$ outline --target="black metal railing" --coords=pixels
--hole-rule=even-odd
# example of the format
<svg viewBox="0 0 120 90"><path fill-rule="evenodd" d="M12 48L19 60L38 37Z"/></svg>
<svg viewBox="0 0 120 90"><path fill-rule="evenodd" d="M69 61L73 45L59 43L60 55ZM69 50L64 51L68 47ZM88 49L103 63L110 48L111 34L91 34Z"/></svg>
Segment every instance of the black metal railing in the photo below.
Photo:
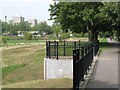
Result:
<svg viewBox="0 0 120 90"><path fill-rule="evenodd" d="M99 40L97 41L95 41L93 45L94 45L94 56L96 56L99 50Z"/></svg>
<svg viewBox="0 0 120 90"><path fill-rule="evenodd" d="M83 46L85 46L88 42L81 43L80 41L75 42L69 41L58 42L56 41L46 41L46 58L50 58L57 59L57 60L61 58L64 59L62 58L67 59L72 59L73 57L73 49L77 49L78 47L78 49Z"/></svg>
<svg viewBox="0 0 120 90"><path fill-rule="evenodd" d="M95 55L97 55L97 54L99 50L99 41L95 41L97 42L90 43L86 46L82 47L79 48L81 49L74 49L73 52L73 89L75 90L79 90L79 86L81 81L84 81L84 76L88 74L87 73L90 67L92 62Z"/></svg>

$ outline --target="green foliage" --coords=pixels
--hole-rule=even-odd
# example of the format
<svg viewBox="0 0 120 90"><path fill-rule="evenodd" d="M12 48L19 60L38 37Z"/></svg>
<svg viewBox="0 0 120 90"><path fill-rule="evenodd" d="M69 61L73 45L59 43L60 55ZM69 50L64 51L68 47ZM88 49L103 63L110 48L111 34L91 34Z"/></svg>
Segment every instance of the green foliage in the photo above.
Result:
<svg viewBox="0 0 120 90"><path fill-rule="evenodd" d="M24 39L27 40L32 40L32 34L27 32L25 32L24 35Z"/></svg>
<svg viewBox="0 0 120 90"><path fill-rule="evenodd" d="M2 43L5 44L7 43L7 38L3 36L2 39Z"/></svg>
<svg viewBox="0 0 120 90"><path fill-rule="evenodd" d="M30 31L31 30L30 23L23 21L19 23L18 24L18 25L20 29L19 31Z"/></svg>
<svg viewBox="0 0 120 90"><path fill-rule="evenodd" d="M110 3L94 2L68 2L57 2L59 3L54 3L54 5L50 5L50 9L49 9L51 17L50 19L53 20L53 19L57 22L61 24L62 28L62 30L66 31L68 30L72 30L70 31L78 33L83 32L88 32L89 34L89 39L90 41L97 40L98 33L101 31L107 32L105 31L111 31L113 29L118 29L119 25L120 26L118 22L117 21L118 15L117 11L118 3Z"/></svg>
<svg viewBox="0 0 120 90"><path fill-rule="evenodd" d="M8 31L10 35L17 35L18 34L17 31L30 31L31 29L29 28L31 28L29 23L28 23L24 21L22 21L22 22L14 24L5 22L2 22L2 33L8 33Z"/></svg>
<svg viewBox="0 0 120 90"><path fill-rule="evenodd" d="M100 38L99 43L100 41L99 46L100 46L100 50L105 50L109 48L108 45L107 39L105 38Z"/></svg>
<svg viewBox="0 0 120 90"><path fill-rule="evenodd" d="M68 33L65 33L61 34L59 37L58 35L58 40L61 41L70 37L70 34Z"/></svg>
<svg viewBox="0 0 120 90"><path fill-rule="evenodd" d="M83 37L88 37L88 34L86 33L80 32L82 33L76 33L74 36L78 38Z"/></svg>
<svg viewBox="0 0 120 90"><path fill-rule="evenodd" d="M50 26L45 22L41 22L43 23L39 23L32 28L32 30L39 31L39 32L42 36L42 32L46 32L47 34L51 34L52 32L51 26Z"/></svg>
<svg viewBox="0 0 120 90"><path fill-rule="evenodd" d="M61 28L60 24L54 22L52 28L57 37L58 37L59 32L60 34Z"/></svg>

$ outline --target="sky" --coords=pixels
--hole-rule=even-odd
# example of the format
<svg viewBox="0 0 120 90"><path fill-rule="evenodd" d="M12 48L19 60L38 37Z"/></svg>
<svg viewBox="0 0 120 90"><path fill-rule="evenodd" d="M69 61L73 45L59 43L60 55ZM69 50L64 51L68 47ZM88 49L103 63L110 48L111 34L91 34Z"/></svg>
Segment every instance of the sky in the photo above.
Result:
<svg viewBox="0 0 120 90"><path fill-rule="evenodd" d="M48 24L51 25L52 25L52 22L54 21L48 21L49 18L50 18L50 14L49 16L50 12L47 10L49 9L49 5L54 3L54 1L52 0L0 0L0 19L2 19L2 21L5 21L5 18L3 17L7 16L7 21L12 19L12 16L16 16L20 15L24 17L26 21L27 20L33 18L33 17L40 21L47 21Z"/></svg>

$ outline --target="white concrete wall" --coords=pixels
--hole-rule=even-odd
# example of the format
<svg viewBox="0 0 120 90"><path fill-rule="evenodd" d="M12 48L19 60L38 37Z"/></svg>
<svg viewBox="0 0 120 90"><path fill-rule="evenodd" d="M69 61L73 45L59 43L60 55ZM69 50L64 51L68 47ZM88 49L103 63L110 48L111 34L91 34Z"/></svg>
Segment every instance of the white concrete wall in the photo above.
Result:
<svg viewBox="0 0 120 90"><path fill-rule="evenodd" d="M58 60L52 59L44 58L44 79L59 78L68 78L73 79L73 60L65 60L67 59L63 60Z"/></svg>

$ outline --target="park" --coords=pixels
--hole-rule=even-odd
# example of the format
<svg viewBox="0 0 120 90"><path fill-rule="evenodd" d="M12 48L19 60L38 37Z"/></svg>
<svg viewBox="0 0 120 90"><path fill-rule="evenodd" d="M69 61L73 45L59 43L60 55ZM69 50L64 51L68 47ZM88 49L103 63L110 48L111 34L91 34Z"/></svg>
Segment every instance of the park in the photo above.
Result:
<svg viewBox="0 0 120 90"><path fill-rule="evenodd" d="M52 6L52 3L49 8L50 14L50 20L54 20L53 26L49 26L46 22L39 23L32 28L29 23L23 21L16 24L8 23L5 21L1 21L2 25L2 34L0 37L0 48L2 48L2 65L0 68L2 72L2 87L5 88L65 88L77 90L81 88L112 88L117 90L120 87L118 78L119 74L119 55L120 51L119 47L120 37L120 2L109 2L111 3L103 2L73 2L75 3L69 2L55 2ZM35 34L28 33L32 31L38 31L39 36ZM18 36L19 31L23 32L23 36Z"/></svg>

